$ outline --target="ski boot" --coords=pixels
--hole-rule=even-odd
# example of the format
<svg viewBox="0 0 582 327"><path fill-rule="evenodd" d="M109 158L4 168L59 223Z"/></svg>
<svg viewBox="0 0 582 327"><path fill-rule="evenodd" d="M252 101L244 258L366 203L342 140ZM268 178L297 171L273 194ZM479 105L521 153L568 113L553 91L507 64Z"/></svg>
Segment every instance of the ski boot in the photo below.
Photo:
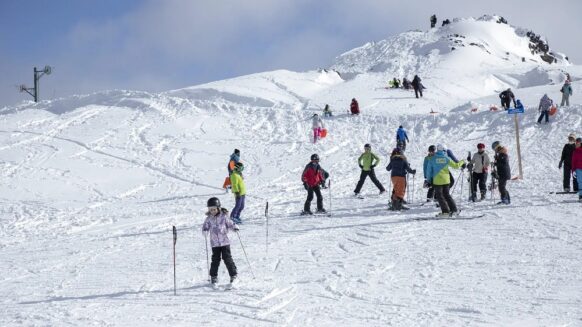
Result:
<svg viewBox="0 0 582 327"><path fill-rule="evenodd" d="M481 201L482 201L486 199L486 193L485 192L481 192L480 202Z"/></svg>
<svg viewBox="0 0 582 327"><path fill-rule="evenodd" d="M309 211L311 210L305 211L306 210L302 211L300 215L313 215L313 212Z"/></svg>
<svg viewBox="0 0 582 327"><path fill-rule="evenodd" d="M436 218L448 218L450 217L450 213L448 212L442 212L438 214L437 213Z"/></svg>
<svg viewBox="0 0 582 327"><path fill-rule="evenodd" d="M324 214L328 212L323 208L319 209L317 209L316 213L319 214Z"/></svg>
<svg viewBox="0 0 582 327"><path fill-rule="evenodd" d="M217 290L218 289L217 278L218 277L211 277L211 287L215 290Z"/></svg>
<svg viewBox="0 0 582 327"><path fill-rule="evenodd" d="M225 289L228 290L233 289L238 283L237 276L235 275L230 277L230 282L226 287Z"/></svg>

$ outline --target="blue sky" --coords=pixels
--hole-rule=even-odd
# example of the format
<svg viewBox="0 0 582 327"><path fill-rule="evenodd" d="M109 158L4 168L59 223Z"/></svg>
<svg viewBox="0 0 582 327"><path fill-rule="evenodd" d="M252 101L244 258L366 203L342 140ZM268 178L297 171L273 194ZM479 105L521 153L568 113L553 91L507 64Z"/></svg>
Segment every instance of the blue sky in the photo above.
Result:
<svg viewBox="0 0 582 327"><path fill-rule="evenodd" d="M576 63L582 62L582 46L578 36L582 23L578 16L582 9L582 1L557 0L552 2L495 0L476 4L467 0L415 1L413 5L391 0L318 0L244 0L201 1L193 0L86 0L18 1L0 0L0 106L11 105L31 97L18 91L17 85L24 83L32 86L32 67L54 66L54 73L41 79L40 94L42 99L114 89L163 91L246 74L276 69L306 70L329 66L337 55L370 41L378 40L412 29L427 29L429 15L436 13L439 19L497 14L504 16L510 24L528 28L547 37L552 49L565 53Z"/></svg>

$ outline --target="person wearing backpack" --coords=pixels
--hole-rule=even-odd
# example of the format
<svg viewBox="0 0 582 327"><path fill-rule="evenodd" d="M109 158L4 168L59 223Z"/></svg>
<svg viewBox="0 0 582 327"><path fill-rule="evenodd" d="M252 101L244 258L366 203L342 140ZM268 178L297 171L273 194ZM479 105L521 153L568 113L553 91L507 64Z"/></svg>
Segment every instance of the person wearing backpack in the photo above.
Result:
<svg viewBox="0 0 582 327"><path fill-rule="evenodd" d="M541 124L542 119L545 117L545 123L547 124L549 121L549 113L550 109L553 104L553 101L546 95L548 94L544 94L540 101L539 105L538 110L540 113L540 115L537 121L537 124Z"/></svg>
<svg viewBox="0 0 582 327"><path fill-rule="evenodd" d="M488 171L490 164L490 158L485 150L486 146L482 142L477 145L478 152L474 153L472 158L469 158L470 162L469 162L468 166L470 166L469 170L472 171L471 178L471 191L470 200L475 203L477 200L476 191L477 193L477 185L479 185L480 193L480 201L484 200L486 196L486 184L488 175Z"/></svg>
<svg viewBox="0 0 582 327"><path fill-rule="evenodd" d="M323 206L323 198L320 187L321 187L321 183L324 179L324 171L319 164L319 158L318 154L313 154L310 159L312 160L307 164L302 174L301 178L303 185L307 192L307 198L304 205L304 209L301 214L304 215L313 215L313 212L311 210L311 203L314 197L314 193L317 198L317 209L316 213L325 213L326 211Z"/></svg>
<svg viewBox="0 0 582 327"><path fill-rule="evenodd" d="M441 212L438 217L446 217L458 215L458 209L454 200L450 194L450 175L449 167L457 169L464 169L465 167L464 161L455 162L447 156L445 146L438 144L436 149L437 151L433 158L428 161L427 174L428 182L435 187L435 197L437 200L441 209Z"/></svg>
<svg viewBox="0 0 582 327"><path fill-rule="evenodd" d="M364 148L365 152L358 158L358 164L361 170L360 178L354 191L354 195L358 196L365 181L368 176L376 186L379 190L379 193L382 194L385 192L385 188L383 186L378 180L375 174L374 169L380 161L379 157L375 154L371 152L371 144L365 144Z"/></svg>
<svg viewBox="0 0 582 327"><path fill-rule="evenodd" d="M560 107L563 107L565 103L567 105L565 106L570 106L569 102L569 98L572 94L572 90L571 83L569 79L566 79L566 80L560 91L562 94L562 98Z"/></svg>

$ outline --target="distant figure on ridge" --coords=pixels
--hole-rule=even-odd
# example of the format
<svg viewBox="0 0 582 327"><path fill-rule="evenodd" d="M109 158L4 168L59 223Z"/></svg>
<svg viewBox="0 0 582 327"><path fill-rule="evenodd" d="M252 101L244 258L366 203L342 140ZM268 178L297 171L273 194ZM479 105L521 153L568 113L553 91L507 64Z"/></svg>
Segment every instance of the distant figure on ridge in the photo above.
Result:
<svg viewBox="0 0 582 327"><path fill-rule="evenodd" d="M417 75L415 75L411 83L411 84L414 89L416 98L419 98L419 93L421 98L423 95L423 91L422 93L423 86L421 82L421 78Z"/></svg>
<svg viewBox="0 0 582 327"><path fill-rule="evenodd" d="M359 115L360 112L359 105L356 99L354 98L353 98L350 105L350 110L352 115Z"/></svg>
<svg viewBox="0 0 582 327"><path fill-rule="evenodd" d="M435 27L437 22L437 18L435 14L433 14L430 18L431 29L432 28L434 28Z"/></svg>
<svg viewBox="0 0 582 327"><path fill-rule="evenodd" d="M332 110L331 112L329 104L326 104L324 108L323 113L324 117L331 117L332 115Z"/></svg>
<svg viewBox="0 0 582 327"><path fill-rule="evenodd" d="M506 110L510 108L511 101L513 101L514 107L516 106L515 96L510 87L508 89L500 93L499 95L501 102L501 106Z"/></svg>
<svg viewBox="0 0 582 327"><path fill-rule="evenodd" d="M573 93L572 90L571 83L569 79L566 79L566 80L560 91L562 94L561 107L565 106L563 105L570 106L569 102L569 98L572 94Z"/></svg>

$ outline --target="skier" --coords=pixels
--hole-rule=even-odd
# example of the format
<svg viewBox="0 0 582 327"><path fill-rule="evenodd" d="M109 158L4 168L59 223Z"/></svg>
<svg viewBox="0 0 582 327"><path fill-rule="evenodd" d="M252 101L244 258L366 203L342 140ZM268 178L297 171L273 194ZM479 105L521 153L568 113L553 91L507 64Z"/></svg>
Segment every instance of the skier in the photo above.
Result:
<svg viewBox="0 0 582 327"><path fill-rule="evenodd" d="M243 163L239 162L235 166L233 172L230 177L231 181L232 192L235 197L235 206L232 210L230 217L235 223L240 224L242 223L240 216L241 213L244 208L245 204L246 187L242 176L242 172L244 169Z"/></svg>
<svg viewBox="0 0 582 327"><path fill-rule="evenodd" d="M424 159L423 166L423 173L425 181L423 187L428 188L427 195L427 201L425 202L429 202L434 201L434 188L430 181L429 183L428 172L428 166L430 162L434 157L436 148L434 145L430 145L428 149L428 153L427 155Z"/></svg>
<svg viewBox="0 0 582 327"><path fill-rule="evenodd" d="M560 91L562 94L562 98L560 107L563 107L565 103L567 105L565 106L570 106L569 103L569 98L572 94L573 93L572 90L571 83L569 79L566 79L566 80Z"/></svg>
<svg viewBox="0 0 582 327"><path fill-rule="evenodd" d="M391 198L391 210L408 210L409 208L403 206L404 198L406 190L406 183L407 173L416 174L416 170L410 168L410 166L406 158L399 148L395 148L392 152L388 166L386 168L387 171L391 171L391 177L393 188Z"/></svg>
<svg viewBox="0 0 582 327"><path fill-rule="evenodd" d="M238 231L238 227L228 216L228 210L221 208L220 199L213 197L207 201L208 212L206 214L206 218L202 226L202 231L206 239L209 235L212 249L212 260L209 273L211 280L211 284L213 288L217 288L217 278L221 257L227 268L230 278L230 287L234 284L237 278L237 269L231 255L230 246L230 242L227 234L229 230L234 231Z"/></svg>
<svg viewBox="0 0 582 327"><path fill-rule="evenodd" d="M507 148L501 145L499 141L496 141L491 145L495 152L494 162L495 170L493 178L497 179L501 200L498 204L510 204L510 197L509 193L506 188L507 181L511 179L511 172L509 162L508 152Z"/></svg>
<svg viewBox="0 0 582 327"><path fill-rule="evenodd" d="M378 156L371 152L371 144L365 144L364 148L364 152L358 159L358 164L361 170L360 178L354 191L354 196L358 197L362 187L368 175L372 181L376 186L379 190L379 194L383 194L385 192L385 188L383 186L378 180L375 174L374 169L380 161Z"/></svg>
<svg viewBox="0 0 582 327"><path fill-rule="evenodd" d="M318 114L313 114L312 118L313 138L313 143L315 144L320 138L321 134L321 130L324 128L322 119L320 118Z"/></svg>
<svg viewBox="0 0 582 327"><path fill-rule="evenodd" d="M476 193L477 191L477 185L479 185L480 193L481 195L480 200L484 200L486 196L486 184L488 175L488 171L490 164L490 159L488 155L485 151L485 144L479 143L477 146L478 152L474 154L472 158L469 158L470 161L469 166L470 166L469 170L472 171L471 176L471 201L476 203L477 199Z"/></svg>
<svg viewBox="0 0 582 327"><path fill-rule="evenodd" d="M323 112L324 117L331 117L332 115L332 111L330 109L329 104L326 104L324 109Z"/></svg>
<svg viewBox="0 0 582 327"><path fill-rule="evenodd" d="M515 108L516 105L515 96L510 87L508 89L500 93L499 96L501 100L501 106L506 110L511 107L510 106L510 104L512 100Z"/></svg>
<svg viewBox="0 0 582 327"><path fill-rule="evenodd" d="M578 177L578 189L579 201L582 202L582 138L578 137L576 140L576 148L572 156L572 165L571 163L572 168L571 168L573 173Z"/></svg>
<svg viewBox="0 0 582 327"><path fill-rule="evenodd" d="M430 18L431 29L432 28L434 28L435 27L437 22L437 18L435 14L433 14Z"/></svg>
<svg viewBox="0 0 582 327"><path fill-rule="evenodd" d="M465 165L463 160L456 163L446 155L445 149L442 144L437 144L437 151L433 159L428 162L427 175L429 183L433 185L435 190L435 196L440 205L441 211L438 217L443 217L454 216L458 214L458 210L454 201L449 192L450 186L450 176L449 167L457 169L461 168L464 169Z"/></svg>
<svg viewBox="0 0 582 327"><path fill-rule="evenodd" d="M419 98L419 92L421 98L423 95L422 91L424 87L423 86L421 82L421 78L417 75L415 75L411 83L411 84L414 89L416 98Z"/></svg>
<svg viewBox="0 0 582 327"><path fill-rule="evenodd" d="M360 111L359 109L359 105L356 99L354 98L353 98L350 105L350 110L352 115L359 115Z"/></svg>
<svg viewBox="0 0 582 327"><path fill-rule="evenodd" d="M311 211L311 202L315 194L317 198L317 213L325 213L326 211L323 207L323 197L320 188L320 184L323 179L324 181L323 170L319 164L319 157L316 153L311 156L311 162L307 164L302 174L302 180L304 187L308 193L307 198L304 205L304 209L301 214L304 215L314 215Z"/></svg>
<svg viewBox="0 0 582 327"><path fill-rule="evenodd" d="M400 148L403 153L405 151L407 142L409 142L409 140L406 132L402 125L401 124L397 130L396 136L396 140L397 148Z"/></svg>
<svg viewBox="0 0 582 327"><path fill-rule="evenodd" d="M548 94L544 94L540 101L539 105L538 110L541 113L537 121L537 124L541 124L542 119L545 117L545 123L547 124L549 121L549 112L553 102L547 95Z"/></svg>
<svg viewBox="0 0 582 327"><path fill-rule="evenodd" d="M231 154L228 165L227 166L228 175L225 179L224 184L223 182L223 187L226 191L227 193L231 187L231 183L230 176L232 173L236 164L240 161L240 150L235 148L233 154Z"/></svg>
<svg viewBox="0 0 582 327"><path fill-rule="evenodd" d="M564 192L570 192L570 181L572 174L572 165L571 167L572 160L572 156L576 148L575 141L576 137L574 133L571 133L568 137L568 143L564 145L562 152L561 158L559 164L560 170L563 165L563 184ZM579 190L578 187L578 183L576 175L573 175L573 189L575 192Z"/></svg>

